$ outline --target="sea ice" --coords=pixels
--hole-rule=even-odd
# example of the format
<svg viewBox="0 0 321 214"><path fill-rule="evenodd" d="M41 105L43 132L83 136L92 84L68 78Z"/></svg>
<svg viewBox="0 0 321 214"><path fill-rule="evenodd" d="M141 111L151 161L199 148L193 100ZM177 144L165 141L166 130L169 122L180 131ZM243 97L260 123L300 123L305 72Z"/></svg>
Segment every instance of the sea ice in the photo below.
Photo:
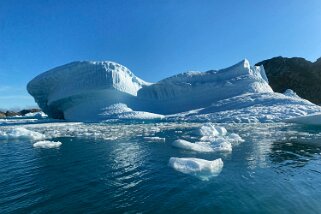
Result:
<svg viewBox="0 0 321 214"><path fill-rule="evenodd" d="M208 180L219 175L222 170L223 166L223 162L221 158L211 161L195 158L183 158L171 157L169 161L169 166L170 166L176 170L183 173L192 175L202 180Z"/></svg>

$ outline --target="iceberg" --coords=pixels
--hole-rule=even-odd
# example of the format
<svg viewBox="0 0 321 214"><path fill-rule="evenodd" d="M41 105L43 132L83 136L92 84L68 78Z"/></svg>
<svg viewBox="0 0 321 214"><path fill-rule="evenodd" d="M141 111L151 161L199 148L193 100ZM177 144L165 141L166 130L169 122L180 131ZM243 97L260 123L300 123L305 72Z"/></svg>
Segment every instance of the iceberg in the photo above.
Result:
<svg viewBox="0 0 321 214"><path fill-rule="evenodd" d="M61 146L63 144L59 141L51 141L45 140L43 141L39 141L33 144L33 147L38 148L57 148Z"/></svg>
<svg viewBox="0 0 321 214"><path fill-rule="evenodd" d="M149 83L137 77L127 68L117 63L108 61L84 61L70 63L50 70L39 75L28 83L27 89L44 113L55 119L64 119L70 121L85 121L92 122L113 119L131 119L179 121L241 122L249 123L254 122L279 122L287 119L310 114L321 113L321 108L299 97L292 91L288 91L284 94L275 93L269 85L263 66L251 66L248 60L243 60L235 65L224 69L201 72L195 71L178 74L155 83ZM223 132L225 130L215 130Z"/></svg>
<svg viewBox="0 0 321 214"><path fill-rule="evenodd" d="M206 160L197 158L183 158L171 157L169 161L169 166L170 166L176 170L185 174L189 174L194 176L200 179L201 180L207 181L214 177L218 176L222 170L223 168L223 162L221 158L211 161Z"/></svg>

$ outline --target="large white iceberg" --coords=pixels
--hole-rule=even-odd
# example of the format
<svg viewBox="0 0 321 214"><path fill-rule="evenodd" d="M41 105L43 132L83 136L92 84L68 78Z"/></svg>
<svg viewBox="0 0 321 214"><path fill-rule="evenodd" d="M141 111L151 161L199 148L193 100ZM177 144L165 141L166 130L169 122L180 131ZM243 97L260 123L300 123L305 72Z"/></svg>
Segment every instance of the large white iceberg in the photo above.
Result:
<svg viewBox="0 0 321 214"><path fill-rule="evenodd" d="M205 72L187 72L170 77L155 83L148 83L137 77L127 68L117 63L105 61L101 62L82 61L72 63L58 67L41 74L28 83L27 90L32 95L39 106L49 117L77 121L99 121L109 119L156 119L224 122L263 122L280 121L290 118L310 114L321 113L321 108L291 93L282 94L273 92L269 84L263 67L251 66L246 59L235 65L221 70L212 70Z"/></svg>

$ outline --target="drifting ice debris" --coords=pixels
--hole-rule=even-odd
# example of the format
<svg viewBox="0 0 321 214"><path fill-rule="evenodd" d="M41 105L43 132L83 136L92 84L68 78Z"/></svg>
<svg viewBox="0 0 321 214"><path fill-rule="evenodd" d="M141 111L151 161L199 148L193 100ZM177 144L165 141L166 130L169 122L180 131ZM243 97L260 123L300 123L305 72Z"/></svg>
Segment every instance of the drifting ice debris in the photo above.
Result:
<svg viewBox="0 0 321 214"><path fill-rule="evenodd" d="M1 131L0 129L0 140L3 139L3 140L12 139L23 139L40 140L45 139L45 135L41 134L41 133L29 130L23 127L13 127L12 129Z"/></svg>

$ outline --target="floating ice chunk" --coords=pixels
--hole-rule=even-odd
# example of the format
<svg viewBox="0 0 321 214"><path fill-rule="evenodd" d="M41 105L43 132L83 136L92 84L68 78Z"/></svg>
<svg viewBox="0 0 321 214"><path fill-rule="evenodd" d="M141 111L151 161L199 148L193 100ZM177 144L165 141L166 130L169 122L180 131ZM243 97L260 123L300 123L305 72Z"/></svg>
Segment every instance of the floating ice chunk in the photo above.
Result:
<svg viewBox="0 0 321 214"><path fill-rule="evenodd" d="M199 128L198 133L201 137L202 140L210 139L211 138L221 136L225 136L227 134L227 130L223 127L219 126L215 126L215 125L211 123L208 123L203 125Z"/></svg>
<svg viewBox="0 0 321 214"><path fill-rule="evenodd" d="M229 142L230 141L234 143L241 143L245 141L242 137L235 133L232 133L228 135Z"/></svg>
<svg viewBox="0 0 321 214"><path fill-rule="evenodd" d="M37 140L41 140L45 138L45 135L41 134L41 133L29 130L23 127L16 127L18 128L9 129L11 130L0 131L0 139L28 139Z"/></svg>
<svg viewBox="0 0 321 214"><path fill-rule="evenodd" d="M57 148L61 146L62 144L61 142L57 141L50 141L44 140L46 141L39 141L33 144L33 147L38 148Z"/></svg>
<svg viewBox="0 0 321 214"><path fill-rule="evenodd" d="M165 142L165 138L155 137L144 137L144 141L145 140L149 142Z"/></svg>
<svg viewBox="0 0 321 214"><path fill-rule="evenodd" d="M188 141L180 139L177 140L172 143L173 148L174 147L179 148L192 151L201 152L214 152L214 151L209 144L201 142L197 143L192 143Z"/></svg>
<svg viewBox="0 0 321 214"><path fill-rule="evenodd" d="M232 143L221 140L223 141L204 142L202 141L193 143L185 140L179 139L172 143L172 146L178 148L192 151L199 152L215 152L219 151L224 152L231 152L232 150Z"/></svg>
<svg viewBox="0 0 321 214"><path fill-rule="evenodd" d="M223 162L221 158L212 161L208 161L203 159L193 158L183 158L171 157L169 161L169 166L170 166L176 170L183 173L188 174L195 176L200 179L206 181L210 179L219 175L222 170L223 166Z"/></svg>

